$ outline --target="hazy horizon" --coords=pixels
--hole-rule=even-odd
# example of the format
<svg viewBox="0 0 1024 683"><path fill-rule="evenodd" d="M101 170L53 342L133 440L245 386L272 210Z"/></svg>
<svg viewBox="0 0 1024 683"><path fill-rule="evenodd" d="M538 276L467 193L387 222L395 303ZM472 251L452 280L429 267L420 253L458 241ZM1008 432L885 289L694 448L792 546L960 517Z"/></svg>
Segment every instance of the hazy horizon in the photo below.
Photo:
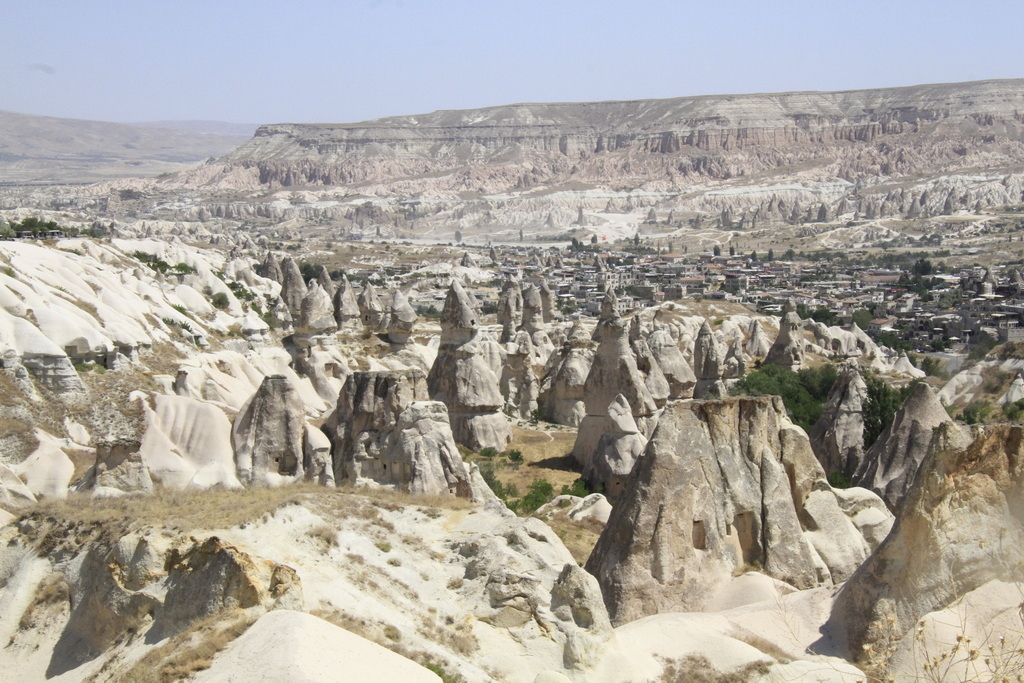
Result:
<svg viewBox="0 0 1024 683"><path fill-rule="evenodd" d="M1021 77L1024 52L1016 32L1024 22L1024 5L979 0L965 14L962 3L866 0L853 6L796 0L782 7L746 0L735 0L713 7L658 0L642 5L608 1L492 3L373 0L361 2L308 1L285 6L263 0L247 3L200 3L189 0L166 6L146 6L114 0L98 6L65 2L31 3L19 0L0 3L0 18L7 30L0 44L0 109L25 114L125 123L207 121L252 125L282 122L357 122L376 118L528 102L573 102L648 99L727 94L853 90Z"/></svg>

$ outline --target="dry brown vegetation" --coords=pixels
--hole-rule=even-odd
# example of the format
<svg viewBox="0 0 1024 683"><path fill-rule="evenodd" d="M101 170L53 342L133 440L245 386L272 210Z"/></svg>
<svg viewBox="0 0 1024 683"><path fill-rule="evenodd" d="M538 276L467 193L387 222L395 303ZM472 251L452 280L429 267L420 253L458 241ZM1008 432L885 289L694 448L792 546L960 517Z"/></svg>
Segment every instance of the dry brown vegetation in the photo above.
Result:
<svg viewBox="0 0 1024 683"><path fill-rule="evenodd" d="M495 471L500 481L505 484L514 484L524 494L529 484L538 479L546 479L553 484L556 492L561 490L562 485L571 486L580 475L580 468L571 454L576 436L576 429L553 430L549 432L538 429L513 426L513 439L505 451L519 450L523 456L523 462L518 468L508 464L496 466Z"/></svg>
<svg viewBox="0 0 1024 683"><path fill-rule="evenodd" d="M562 514L555 514L548 518L544 519L545 523L557 534L579 565L585 564L605 526L594 520L575 521L569 519Z"/></svg>
<svg viewBox="0 0 1024 683"><path fill-rule="evenodd" d="M205 619L195 622L186 630L151 650L120 678L137 683L168 683L187 679L197 672L207 669L212 665L214 656L240 636L255 622L259 615L250 611L235 610L227 612L220 612Z"/></svg>
<svg viewBox="0 0 1024 683"><path fill-rule="evenodd" d="M699 655L693 655L682 658L666 661L661 680L665 683L747 683L752 680L759 680L768 674L770 666L768 662L753 662L729 673L722 673L713 667L708 659Z"/></svg>
<svg viewBox="0 0 1024 683"><path fill-rule="evenodd" d="M311 484L300 483L274 488L252 488L241 490L178 490L161 488L148 495L98 499L84 494L72 494L65 500L46 500L22 511L17 524L41 553L75 553L88 542L117 539L132 530L158 526L176 533L229 528L249 523L269 515L284 505L302 505L336 516L369 519L381 524L379 509L399 509L404 506L429 508L468 509L474 504L464 499L436 496L421 496L386 490L329 489Z"/></svg>

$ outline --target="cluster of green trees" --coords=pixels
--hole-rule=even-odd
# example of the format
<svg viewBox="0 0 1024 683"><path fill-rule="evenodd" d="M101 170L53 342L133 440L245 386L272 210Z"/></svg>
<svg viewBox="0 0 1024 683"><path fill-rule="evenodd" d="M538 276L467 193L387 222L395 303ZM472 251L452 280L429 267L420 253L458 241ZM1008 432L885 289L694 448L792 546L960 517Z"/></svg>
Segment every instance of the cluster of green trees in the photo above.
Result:
<svg viewBox="0 0 1024 683"><path fill-rule="evenodd" d="M838 376L836 366L828 364L813 368L806 368L795 372L779 366L766 365L748 374L737 382L733 389L733 394L758 396L765 395L777 395L781 397L791 420L806 431L810 431L814 424L821 416L825 402ZM864 431L864 446L869 449L892 419L913 385L898 389L891 387L877 375L866 373L865 378L867 386L867 397L863 407Z"/></svg>

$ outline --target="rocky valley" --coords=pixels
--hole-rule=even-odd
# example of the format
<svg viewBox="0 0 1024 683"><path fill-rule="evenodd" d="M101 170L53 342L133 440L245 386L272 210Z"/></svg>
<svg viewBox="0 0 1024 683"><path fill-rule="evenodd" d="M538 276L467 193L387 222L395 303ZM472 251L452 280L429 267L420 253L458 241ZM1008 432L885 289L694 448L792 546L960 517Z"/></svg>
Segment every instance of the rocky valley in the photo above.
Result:
<svg viewBox="0 0 1024 683"><path fill-rule="evenodd" d="M75 167L78 179L16 180L0 191L0 670L25 680L111 681L389 680L434 681L711 681L1018 680L1024 672L1024 478L1020 416L1024 407L1024 245L1024 81L988 81L865 91L700 97L653 101L515 105L345 124L262 125L252 139L199 165L150 177ZM11 174L32 166L21 157L4 167Z"/></svg>

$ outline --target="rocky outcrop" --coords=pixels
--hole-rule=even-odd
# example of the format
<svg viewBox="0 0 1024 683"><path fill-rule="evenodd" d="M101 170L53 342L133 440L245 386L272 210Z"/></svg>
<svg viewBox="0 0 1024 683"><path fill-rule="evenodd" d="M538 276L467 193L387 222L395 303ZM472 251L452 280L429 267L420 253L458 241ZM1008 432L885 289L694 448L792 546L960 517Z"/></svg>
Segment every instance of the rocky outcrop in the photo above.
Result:
<svg viewBox="0 0 1024 683"><path fill-rule="evenodd" d="M410 304L405 294L397 289L393 294L391 300L387 331L388 341L396 345L403 345L408 343L418 318L416 312Z"/></svg>
<svg viewBox="0 0 1024 683"><path fill-rule="evenodd" d="M340 281L333 297L333 302L335 319L339 328L351 331L361 329L361 314L354 288L343 273Z"/></svg>
<svg viewBox="0 0 1024 683"><path fill-rule="evenodd" d="M803 323L795 310L788 310L792 306L788 306L781 320L779 333L767 355L764 362L780 366L794 371L800 369L804 363L805 341L803 337Z"/></svg>
<svg viewBox="0 0 1024 683"><path fill-rule="evenodd" d="M426 377L419 369L405 371L356 372L348 377L339 395L336 409L325 425L325 429L333 444L333 459L336 483L346 481L357 483L362 479L374 480L391 476L385 470L386 462L380 460L387 447L386 441L389 434L395 430L401 413L414 401L428 400Z"/></svg>
<svg viewBox="0 0 1024 683"><path fill-rule="evenodd" d="M348 378L339 396L337 408L325 426L332 438L336 481L359 485L372 482L415 493L472 497L472 487L469 474L458 452L444 404L427 400L427 385L425 375L418 369L401 371L355 372Z"/></svg>
<svg viewBox="0 0 1024 683"><path fill-rule="evenodd" d="M624 321L617 319L606 319L598 324L600 341L584 386L584 397L586 415L581 421L572 454L584 469L588 467L601 436L612 428L608 416L608 408L618 395L622 395L630 406L631 413L644 434L653 422L653 417L658 408L639 369L629 344Z"/></svg>
<svg viewBox="0 0 1024 683"><path fill-rule="evenodd" d="M895 651L900 640L912 643L919 637L918 624L927 614L947 608L990 582L1024 582L1024 449L1024 430L1018 425L989 425L969 428L946 422L936 427L934 437L914 483L897 514L896 524L884 542L845 585L837 597L827 629L834 636L832 647L846 648L848 656L861 658L869 651L883 661ZM1019 638L1020 586L1011 586L1011 631L1002 633L1010 643ZM996 659L988 644L1005 651L997 633L985 627L990 641L973 643L983 657ZM946 629L949 641L977 614L959 612L947 616L957 630ZM931 654L946 650L954 643L948 641ZM986 606L986 614L996 615Z"/></svg>
<svg viewBox="0 0 1024 683"><path fill-rule="evenodd" d="M286 257L281 261L282 281L281 297L287 307L292 319L297 321L300 317L302 301L306 294L307 288L298 265L291 257Z"/></svg>
<svg viewBox="0 0 1024 683"><path fill-rule="evenodd" d="M619 394L608 407L608 427L599 439L595 451L584 470L582 475L592 489L602 489L613 504L623 490L630 474L647 444L647 439L640 433L625 397Z"/></svg>
<svg viewBox="0 0 1024 683"><path fill-rule="evenodd" d="M843 509L813 455L805 433L790 422L778 397L678 402L668 405L649 444L635 467L586 566L598 579L613 622L621 623L664 611L700 611L712 593L731 579L735 571L756 567L768 575L800 589L841 582L850 577L870 551L867 542Z"/></svg>
<svg viewBox="0 0 1024 683"><path fill-rule="evenodd" d="M929 385L922 382L915 385L892 420L865 454L854 476L855 483L876 492L895 512L913 484L919 468L927 454L935 428L952 420Z"/></svg>
<svg viewBox="0 0 1024 683"><path fill-rule="evenodd" d="M427 379L431 399L440 401L448 407L450 421L456 441L473 450L489 447L502 451L511 439L511 426L501 410L504 403L499 387L499 378L493 366L488 361L484 340L480 339L478 315L471 300L457 281L453 281L448 291L441 317L441 338L438 353Z"/></svg>
<svg viewBox="0 0 1024 683"><path fill-rule="evenodd" d="M725 371L725 353L706 320L701 325L694 344L693 361L696 380L693 396L697 398L722 398L727 392L723 379Z"/></svg>
<svg viewBox="0 0 1024 683"><path fill-rule="evenodd" d="M444 404L436 401L416 401L409 404L400 414L394 429L387 437L380 461L381 470L375 479L378 483L391 484L415 494L448 495L469 498L473 495L469 473L461 458L450 428L447 409ZM367 469L365 461L361 471L366 477Z"/></svg>
<svg viewBox="0 0 1024 683"><path fill-rule="evenodd" d="M321 333L336 330L337 324L334 314L334 307L330 294L314 279L310 283L306 294L303 298L300 305L300 314L298 320L298 331L304 333Z"/></svg>
<svg viewBox="0 0 1024 683"><path fill-rule="evenodd" d="M545 419L556 424L576 427L586 415L585 392L585 383L590 371L594 354L593 344L578 321L568 333L566 340L558 354L552 361L553 365L542 381L538 405Z"/></svg>
<svg viewBox="0 0 1024 683"><path fill-rule="evenodd" d="M696 384L696 378L692 369L685 359L678 344L667 330L660 329L654 331L647 340L647 344L668 384L669 390L668 399L692 398Z"/></svg>
<svg viewBox="0 0 1024 683"><path fill-rule="evenodd" d="M523 307L523 297L519 281L513 278L507 278L503 284L497 307L497 322L502 328L500 343L507 343L522 323Z"/></svg>
<svg viewBox="0 0 1024 683"><path fill-rule="evenodd" d="M240 410L232 425L231 440L234 451L238 479L245 485L275 485L303 478L305 470L303 439L305 421L303 404L298 392L284 375L272 375L265 378L257 391Z"/></svg>
<svg viewBox="0 0 1024 683"><path fill-rule="evenodd" d="M754 359L762 359L766 357L771 348L772 344L765 332L760 320L755 318L750 322L748 331L747 340L744 349L747 355Z"/></svg>
<svg viewBox="0 0 1024 683"><path fill-rule="evenodd" d="M867 395L867 385L855 361L847 361L831 389L821 416L813 427L809 435L812 447L819 462L828 474L839 473L852 479L863 458L864 444L864 427L863 410Z"/></svg>
<svg viewBox="0 0 1024 683"><path fill-rule="evenodd" d="M360 317L364 329L374 332L378 331L381 327L386 311L373 285L368 280L357 299Z"/></svg>
<svg viewBox="0 0 1024 683"><path fill-rule="evenodd" d="M634 186L650 181L679 191L697 184L789 168L806 161L830 158L832 175L851 183L857 178L914 174L980 166L994 169L1020 164L1024 132L1016 114L1024 108L1024 85L1013 80L854 91L693 97L622 102L522 104L389 118L359 123L322 125L280 124L260 127L253 139L219 162L267 186L346 185L356 183L399 184L407 194L424 191L457 192L466 186L464 149L474 147L474 188L495 193L519 189L525 183L609 182L628 177ZM764 214L780 212L778 200L765 198ZM937 191L932 204L944 201Z"/></svg>
<svg viewBox="0 0 1024 683"><path fill-rule="evenodd" d="M539 382L533 368L533 344L529 334L525 331L518 331L505 346L505 359L500 380L501 392L505 400L504 410L508 413L524 419L530 419L538 408Z"/></svg>

